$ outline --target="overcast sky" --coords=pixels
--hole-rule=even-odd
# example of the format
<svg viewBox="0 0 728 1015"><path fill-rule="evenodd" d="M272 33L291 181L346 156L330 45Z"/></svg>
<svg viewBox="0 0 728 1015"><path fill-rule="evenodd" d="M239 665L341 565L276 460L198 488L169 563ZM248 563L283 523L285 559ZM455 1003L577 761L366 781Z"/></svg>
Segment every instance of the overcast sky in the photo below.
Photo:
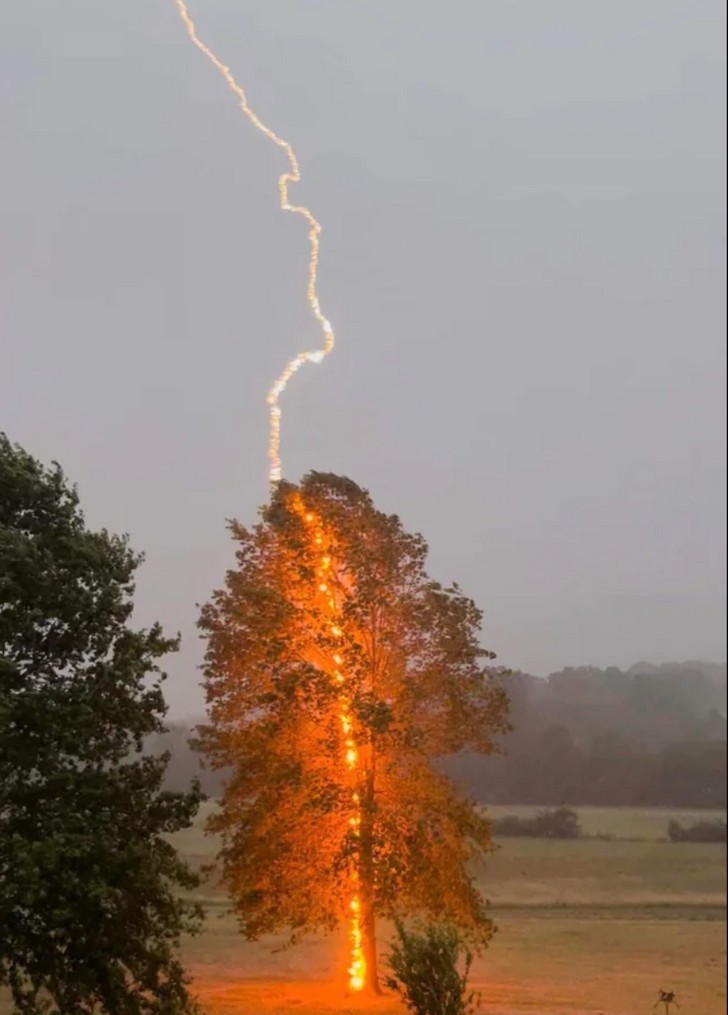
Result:
<svg viewBox="0 0 728 1015"><path fill-rule="evenodd" d="M347 474L429 539L434 576L458 581L486 611L484 641L505 664L545 674L564 665L725 658L724 399L724 3L716 0L189 0L201 34L233 69L260 115L296 146L305 179L295 192L323 221L320 296L340 342L332 358L299 374L284 402L284 473L293 480L311 468ZM304 301L307 244L304 223L277 209L276 178L285 160L241 115L219 77L187 40L171 0L21 0L0 4L0 427L41 459L58 459L79 487L90 524L128 533L147 556L139 581L137 619L182 631L185 648L169 665L168 697L177 716L200 710L196 607L222 579L232 555L224 518L252 521L267 494L265 392L288 356L318 340Z"/></svg>

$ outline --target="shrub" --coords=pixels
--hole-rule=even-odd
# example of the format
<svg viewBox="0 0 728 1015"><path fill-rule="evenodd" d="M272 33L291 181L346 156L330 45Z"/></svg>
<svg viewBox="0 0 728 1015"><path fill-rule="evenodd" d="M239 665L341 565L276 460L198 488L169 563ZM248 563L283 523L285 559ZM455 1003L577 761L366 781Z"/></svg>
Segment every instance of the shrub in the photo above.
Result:
<svg viewBox="0 0 728 1015"><path fill-rule="evenodd" d="M726 843L726 822L718 820L699 822L689 826L683 826L677 821L673 820L668 823L668 836L671 842L716 843Z"/></svg>
<svg viewBox="0 0 728 1015"><path fill-rule="evenodd" d="M418 933L406 930L400 921L396 921L397 937L392 944L387 963L393 975L387 978L387 986L398 991L408 1010L416 1015L469 1015L477 1010L480 1000L480 995L469 989L467 981L473 957L455 927L440 925L428 925Z"/></svg>
<svg viewBox="0 0 728 1015"><path fill-rule="evenodd" d="M564 807L553 810L544 810L537 813L533 818L521 818L514 816L509 816L494 822L495 833L504 837L521 837L567 839L576 839L580 837L581 831L578 814L569 808Z"/></svg>
<svg viewBox="0 0 728 1015"><path fill-rule="evenodd" d="M501 819L497 819L493 823L494 834L504 837L535 837L534 823L533 819L527 818L520 818L516 816L508 816Z"/></svg>

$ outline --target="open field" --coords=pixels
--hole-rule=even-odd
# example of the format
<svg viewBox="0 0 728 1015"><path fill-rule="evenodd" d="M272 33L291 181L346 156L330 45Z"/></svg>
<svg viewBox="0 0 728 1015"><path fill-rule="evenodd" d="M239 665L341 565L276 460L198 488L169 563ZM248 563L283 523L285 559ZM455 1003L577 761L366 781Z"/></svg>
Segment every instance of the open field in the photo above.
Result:
<svg viewBox="0 0 728 1015"><path fill-rule="evenodd" d="M617 839L632 840L661 841L667 839L667 828L669 821L676 820L685 826L701 821L716 819L726 820L726 813L722 811L690 810L652 808L647 809L594 807L576 807L584 836L612 836ZM486 808L486 812L494 818L501 818L507 816L529 816L535 813L537 808L527 806L507 805L500 805Z"/></svg>
<svg viewBox="0 0 728 1015"><path fill-rule="evenodd" d="M674 989L682 1006L678 1015L717 1015L725 1010L726 850L722 844L674 844L664 841L669 818L685 822L718 814L585 808L579 811L586 834L615 836L611 841L592 839L564 842L506 838L478 876L500 929L488 951L474 965L474 982L483 991L483 1015L629 1015L652 1012L658 988ZM194 975L197 992L206 1015L322 1015L369 1011L389 1015L403 1011L390 996L373 1005L342 996L340 962L346 951L343 939L312 939L288 951L279 951L283 939L248 945L239 937L225 898L212 877L200 893L209 913L203 935L185 944L185 959ZM210 862L218 845L198 826L176 837L177 845L193 863ZM493 816L531 812L529 808L492 808ZM381 928L382 941L390 932ZM10 1012L0 1004L0 1015Z"/></svg>
<svg viewBox="0 0 728 1015"><path fill-rule="evenodd" d="M549 841L505 838L479 875L500 930L488 951L474 966L474 978L483 995L483 1012L489 1015L591 1013L622 1015L651 1011L659 987L676 990L684 1014L713 1015L725 1011L726 851L722 845L674 844L665 841L667 822L672 818L685 822L723 814L586 808L579 811L586 835L614 836L614 840ZM212 883L203 892L210 914L204 935L187 945L187 959L195 975L201 1000L208 1015L283 1015L365 1011L392 1013L403 1011L390 999L364 1006L341 997L337 964L345 948L344 940L312 940L290 950L271 953L282 941L251 945L240 940L224 899ZM180 848L199 863L211 859L217 844L194 828L178 838ZM492 816L531 813L529 808L493 807Z"/></svg>
<svg viewBox="0 0 728 1015"><path fill-rule="evenodd" d="M676 991L684 1012L711 1015L724 1011L725 922L675 914L660 916L636 912L626 916L594 912L514 914L505 912L499 919L500 931L486 956L474 965L474 982L483 992L483 1011L486 1015L604 1013L624 1015L650 1011L660 985ZM342 997L334 982L336 943L313 942L275 956L259 945L241 945L230 920L224 919L188 948L188 960L197 978L197 989L207 1015L284 1015L363 1011L392 1015L404 1010L388 998L378 1004L353 1004Z"/></svg>

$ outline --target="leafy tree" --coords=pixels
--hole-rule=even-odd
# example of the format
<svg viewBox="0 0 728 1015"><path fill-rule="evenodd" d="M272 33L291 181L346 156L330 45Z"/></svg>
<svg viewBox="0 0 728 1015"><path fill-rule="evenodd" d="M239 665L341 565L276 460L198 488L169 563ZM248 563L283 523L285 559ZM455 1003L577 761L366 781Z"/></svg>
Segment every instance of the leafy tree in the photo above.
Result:
<svg viewBox="0 0 728 1015"><path fill-rule="evenodd" d="M716 820L710 820L698 822L685 827L675 820L671 820L668 824L668 836L671 842L726 843L726 821Z"/></svg>
<svg viewBox="0 0 728 1015"><path fill-rule="evenodd" d="M566 840L579 838L581 834L581 828L578 814L570 808L563 807L553 810L541 810L533 817L507 816L495 822L494 829L498 835L506 837L514 837L549 838Z"/></svg>
<svg viewBox="0 0 728 1015"><path fill-rule="evenodd" d="M143 737L163 729L164 704L157 660L176 647L176 640L165 638L159 626L135 631L130 626L134 573L141 560L123 538L87 529L76 495L57 464L47 469L0 433L0 982L10 986L17 1011L31 1015L46 1011L71 1015L100 1011L121 1015L169 1015L193 1010L176 950L181 933L197 928L199 911L177 899L177 888L194 888L198 878L181 862L164 836L190 824L199 804L199 792L170 793L160 790L167 759L138 756Z"/></svg>
<svg viewBox="0 0 728 1015"><path fill-rule="evenodd" d="M494 657L478 645L481 612L456 586L446 588L431 580L425 572L426 545L421 536L406 534L398 518L376 510L369 495L348 479L311 472L298 487L280 483L260 523L250 531L233 522L230 529L237 544L237 567L203 610L200 625L208 643L204 673L210 721L201 732L201 743L213 767L232 769L213 828L222 833L224 874L244 934L250 938L288 926L292 939L313 928L331 928L350 918L354 937L362 931L368 986L377 990L376 917L421 912L463 928L473 939L486 942L492 929L469 871L472 859L492 849L489 824L433 765L436 758L466 748L489 754L494 735L506 729L507 700L496 671L485 664Z"/></svg>

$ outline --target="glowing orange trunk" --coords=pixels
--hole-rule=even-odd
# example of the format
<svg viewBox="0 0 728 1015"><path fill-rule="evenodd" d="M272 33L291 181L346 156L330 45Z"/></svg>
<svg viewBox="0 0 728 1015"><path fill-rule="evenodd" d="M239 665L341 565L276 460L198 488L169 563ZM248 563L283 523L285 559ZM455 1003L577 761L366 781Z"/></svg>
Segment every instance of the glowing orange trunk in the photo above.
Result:
<svg viewBox="0 0 728 1015"><path fill-rule="evenodd" d="M371 993L381 993L377 973L376 920L374 897L373 819L376 756L373 746L369 744L362 782L363 799L360 803L361 813L360 830L359 879L361 888L362 908L363 951L366 970L365 985Z"/></svg>
<svg viewBox="0 0 728 1015"><path fill-rule="evenodd" d="M346 678L341 669L343 658L337 651L331 655L333 679L342 690L340 698L340 717L343 741L343 763L353 776L352 809L349 824L352 834L357 837L361 837L361 802L358 787L360 764L359 751L353 735L353 725L349 701L345 690ZM303 519L311 533L314 545L321 548L321 553L316 571L317 590L329 615L329 633L336 639L344 638L344 630L339 626L336 599L330 585L331 558L326 551L325 533L317 516L306 509L301 499L297 496L293 502L294 509ZM349 906L349 922L351 945L351 957L348 969L348 986L353 991L362 991L367 984L367 964L364 946L364 926L362 920L362 902L359 869L355 864L351 872L352 885ZM367 914L371 907L367 905Z"/></svg>

